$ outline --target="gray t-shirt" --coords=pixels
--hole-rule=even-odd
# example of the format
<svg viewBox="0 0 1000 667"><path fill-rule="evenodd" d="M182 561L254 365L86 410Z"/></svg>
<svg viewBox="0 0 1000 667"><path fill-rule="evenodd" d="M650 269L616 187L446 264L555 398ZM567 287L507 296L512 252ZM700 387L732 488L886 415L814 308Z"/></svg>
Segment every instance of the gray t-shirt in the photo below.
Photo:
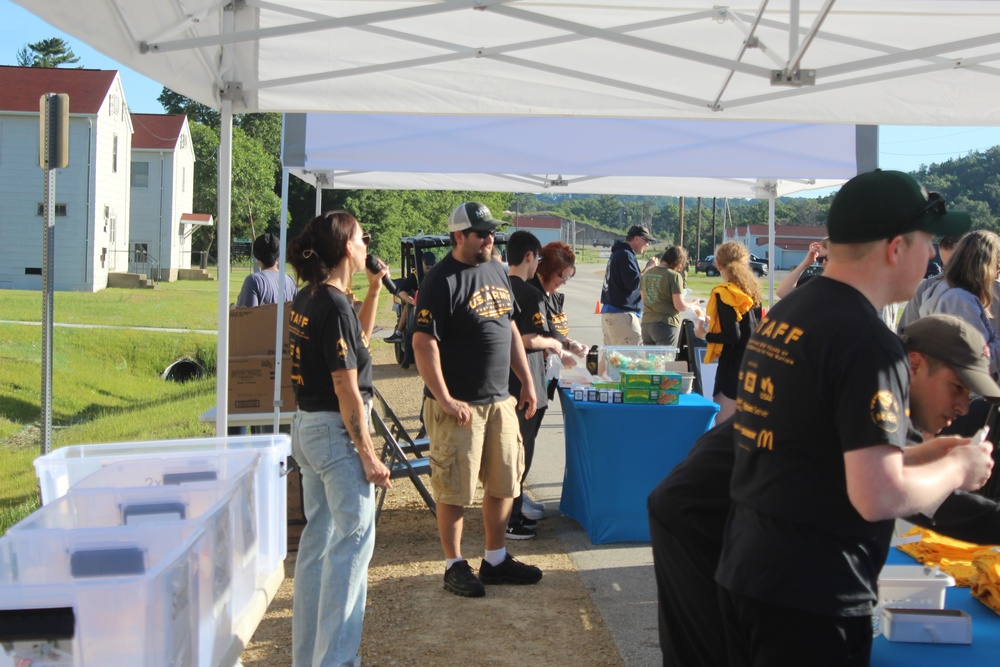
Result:
<svg viewBox="0 0 1000 667"><path fill-rule="evenodd" d="M275 303L279 301L279 280L280 272L276 270L264 270L251 274L245 279L236 303L237 307L253 307ZM285 301L292 301L298 293L298 289L294 280L290 275L285 274Z"/></svg>

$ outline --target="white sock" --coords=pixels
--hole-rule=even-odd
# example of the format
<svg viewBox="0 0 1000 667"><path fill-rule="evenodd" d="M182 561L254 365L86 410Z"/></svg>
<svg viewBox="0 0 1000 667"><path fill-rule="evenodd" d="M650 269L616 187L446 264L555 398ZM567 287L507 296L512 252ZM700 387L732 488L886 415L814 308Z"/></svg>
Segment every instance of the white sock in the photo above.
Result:
<svg viewBox="0 0 1000 667"><path fill-rule="evenodd" d="M465 560L463 557L459 556L459 557L451 559L446 559L445 563L446 567L446 571L453 565L458 562Z"/></svg>
<svg viewBox="0 0 1000 667"><path fill-rule="evenodd" d="M485 554L484 559L492 566L496 566L502 563L506 558L506 547L501 547L500 549L494 550L485 550Z"/></svg>

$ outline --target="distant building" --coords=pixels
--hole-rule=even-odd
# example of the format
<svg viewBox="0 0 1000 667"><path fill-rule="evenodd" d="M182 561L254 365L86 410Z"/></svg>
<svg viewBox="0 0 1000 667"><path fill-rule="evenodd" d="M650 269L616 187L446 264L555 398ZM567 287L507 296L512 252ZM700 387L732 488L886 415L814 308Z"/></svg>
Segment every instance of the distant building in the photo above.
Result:
<svg viewBox="0 0 1000 667"><path fill-rule="evenodd" d="M38 165L39 112L41 95L51 92L69 94L69 167L56 170L55 204L54 289L62 291L96 291L107 287L109 273L128 271L129 263L130 158L133 128L119 74L115 71L0 66L0 228L4 241L0 246L0 289L42 289L43 254L43 205L44 173Z"/></svg>
<svg viewBox="0 0 1000 667"><path fill-rule="evenodd" d="M131 158L130 255L130 272L144 275L158 281L172 281L177 279L179 270L191 268L191 236L198 221L185 215L192 213L193 195L194 153L187 117L183 115L132 114L133 133Z"/></svg>
<svg viewBox="0 0 1000 667"><path fill-rule="evenodd" d="M514 220L514 228L530 232L535 235L543 246L554 241L560 241L567 242L567 232L570 221L557 216L530 215L532 216L516 216Z"/></svg>
<svg viewBox="0 0 1000 667"><path fill-rule="evenodd" d="M799 264L805 256L810 244L821 240L827 236L826 226L797 226L775 224L774 258L773 265L776 269L789 269ZM762 258L769 258L768 225L746 225L725 229L725 239L738 241L744 244L752 254Z"/></svg>

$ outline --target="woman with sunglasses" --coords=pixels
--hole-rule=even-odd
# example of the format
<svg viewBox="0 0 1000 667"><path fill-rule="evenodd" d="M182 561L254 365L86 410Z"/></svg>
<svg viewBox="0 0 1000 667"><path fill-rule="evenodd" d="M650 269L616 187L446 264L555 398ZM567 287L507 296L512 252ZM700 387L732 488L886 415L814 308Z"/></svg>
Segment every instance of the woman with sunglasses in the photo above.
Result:
<svg viewBox="0 0 1000 667"><path fill-rule="evenodd" d="M333 211L314 218L290 245L287 254L303 287L292 304L290 316L291 375L298 406L292 429L292 452L301 469L306 526L302 532L295 569L293 612L293 665L356 665L366 601L367 572L374 545L374 484L390 487L389 471L376 452L368 427L368 409L373 395L372 366L369 344L385 267L377 273L366 271L368 289L357 313L351 286L354 273L364 270L369 239L354 216L344 211Z"/></svg>
<svg viewBox="0 0 1000 667"><path fill-rule="evenodd" d="M569 338L569 327L564 305L565 295L557 291L575 275L575 254L567 244L560 242L551 242L541 248L540 259L535 276L530 283L542 291L545 297L546 314L552 335L562 343L563 351L558 360L550 356L548 395L551 401L554 397L555 389L558 384L559 371L562 367L571 368L577 364L575 357L584 358L588 348L583 344Z"/></svg>

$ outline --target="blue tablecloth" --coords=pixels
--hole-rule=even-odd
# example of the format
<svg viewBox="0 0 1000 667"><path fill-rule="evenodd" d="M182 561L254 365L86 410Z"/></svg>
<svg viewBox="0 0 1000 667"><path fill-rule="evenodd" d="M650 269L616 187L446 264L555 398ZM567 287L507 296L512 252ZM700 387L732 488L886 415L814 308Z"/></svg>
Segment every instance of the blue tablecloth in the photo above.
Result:
<svg viewBox="0 0 1000 667"><path fill-rule="evenodd" d="M951 587L946 592L946 608L962 610L972 617L973 640L971 645L942 645L890 642L882 635L873 641L871 667L884 667L891 666L910 667L995 665L1000 661L1000 617L989 608L972 597L968 588ZM890 550L887 564L918 564L914 559L894 548Z"/></svg>
<svg viewBox="0 0 1000 667"><path fill-rule="evenodd" d="M628 541L650 541L646 500L650 492L687 454L693 444L710 426L719 408L717 404L697 394L682 394L677 406L604 404L574 401L567 390L560 389L560 396L565 426L566 463L560 510L581 524L594 544Z"/></svg>

